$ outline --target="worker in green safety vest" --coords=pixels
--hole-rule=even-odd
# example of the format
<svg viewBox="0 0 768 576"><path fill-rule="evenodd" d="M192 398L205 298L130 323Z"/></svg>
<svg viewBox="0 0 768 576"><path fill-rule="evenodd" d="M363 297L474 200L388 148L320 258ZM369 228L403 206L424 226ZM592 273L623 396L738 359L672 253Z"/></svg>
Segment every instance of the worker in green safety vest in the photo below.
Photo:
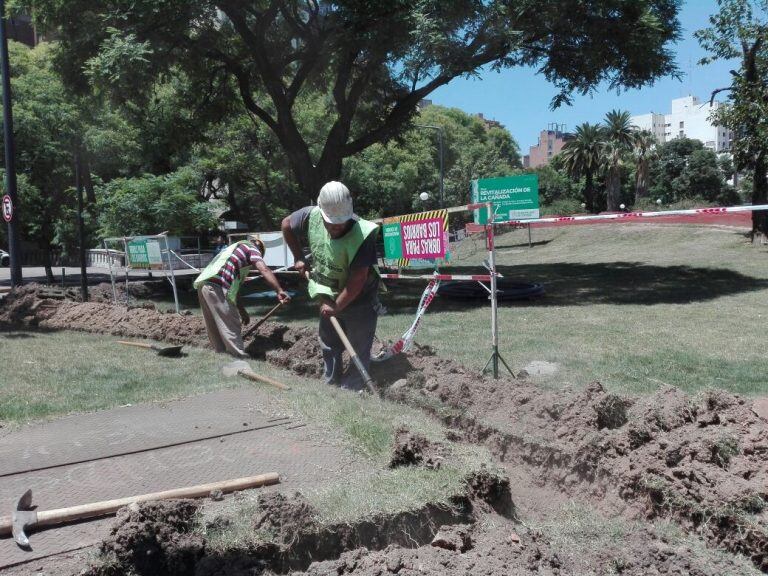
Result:
<svg viewBox="0 0 768 576"><path fill-rule="evenodd" d="M210 343L216 352L226 352L236 357L247 358L241 334L241 324L249 324L250 318L239 297L241 288L251 269L255 267L262 275L264 279L275 291L280 302L286 302L290 300L289 296L282 288L275 276L263 260L265 250L263 242L254 235L250 235L247 240L234 243L221 250L195 280L193 286L197 291Z"/></svg>
<svg viewBox="0 0 768 576"><path fill-rule="evenodd" d="M303 275L308 274L308 295L319 303L319 335L323 357L326 382L355 390L363 389L365 382L353 366L344 374L342 359L344 347L329 319L336 316L366 370L370 364L371 350L376 329L379 307L378 294L380 279L377 267L376 240L378 225L360 218L353 212L353 202L349 189L340 182L331 181L324 185L320 191L316 207L310 206L297 210L282 221L282 232L286 243L294 256L294 267ZM305 246L311 254L311 264L304 255Z"/></svg>

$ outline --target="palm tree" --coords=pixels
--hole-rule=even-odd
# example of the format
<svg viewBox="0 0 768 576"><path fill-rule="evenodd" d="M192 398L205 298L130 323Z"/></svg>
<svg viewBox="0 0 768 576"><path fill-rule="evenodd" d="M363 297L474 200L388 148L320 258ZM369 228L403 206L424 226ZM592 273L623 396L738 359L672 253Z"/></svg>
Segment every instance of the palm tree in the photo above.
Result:
<svg viewBox="0 0 768 576"><path fill-rule="evenodd" d="M636 166L635 197L636 201L647 196L648 188L648 180L650 163L656 156L656 139L650 131L646 130L642 130L635 133L633 148L633 154Z"/></svg>
<svg viewBox="0 0 768 576"><path fill-rule="evenodd" d="M610 211L618 211L620 208L621 172L625 150L619 143L611 140L608 140L602 143L601 152L605 174L606 195L607 209Z"/></svg>
<svg viewBox="0 0 768 576"><path fill-rule="evenodd" d="M612 110L606 114L604 130L605 136L605 143L603 149L603 165L606 172L606 185L607 207L609 211L619 211L621 180L621 166L623 154L631 150L633 145L635 131L631 123L629 111Z"/></svg>
<svg viewBox="0 0 768 576"><path fill-rule="evenodd" d="M587 211L596 212L596 207L594 188L594 177L600 166L600 151L603 138L603 128L598 124L584 123L576 127L574 138L565 144L560 154L564 167L572 178L585 177L585 187L584 194Z"/></svg>

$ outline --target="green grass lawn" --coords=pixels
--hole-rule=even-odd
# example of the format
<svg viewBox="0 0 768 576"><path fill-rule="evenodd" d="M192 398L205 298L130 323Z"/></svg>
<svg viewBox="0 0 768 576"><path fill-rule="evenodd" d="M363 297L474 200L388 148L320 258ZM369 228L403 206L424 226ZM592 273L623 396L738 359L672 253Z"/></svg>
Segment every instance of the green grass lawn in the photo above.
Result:
<svg viewBox="0 0 768 576"><path fill-rule="evenodd" d="M645 394L667 383L692 392L707 387L720 387L748 395L768 395L768 359L765 354L764 322L768 315L768 247L750 244L740 231L728 228L655 224L612 224L533 229L534 247L528 248L526 231L509 232L497 238L499 269L503 275L523 281L544 283L547 295L536 301L503 304L499 311L501 352L514 369L521 369L533 361L557 363L557 373L535 379L544 386L580 386L597 379L613 390ZM437 299L425 317L416 341L433 346L439 354L452 358L480 370L490 354L490 306L485 302L470 304ZM377 335L383 339L395 339L410 325L424 282L400 283L381 298L390 313L380 318ZM455 273L479 271L485 254L479 241L466 241L456 251L455 266L444 269ZM301 297L280 317L291 324L315 324L315 310ZM254 318L268 310L271 300L248 305Z"/></svg>
<svg viewBox="0 0 768 576"><path fill-rule="evenodd" d="M749 244L741 231L729 228L666 224L610 224L533 229L533 248L527 246L527 231L513 231L497 238L499 269L506 277L544 284L547 294L535 301L502 304L499 312L501 352L516 371L535 361L555 363L558 369L553 375L534 377L541 385L550 387L581 386L598 379L612 390L645 394L667 383L692 392L708 387L720 387L748 395L768 395L768 359L765 354L763 325L768 315L768 247ZM465 303L437 298L426 315L416 341L434 347L438 353L480 370L490 354L490 308L487 302ZM381 298L389 312L379 320L378 337L394 341L410 325L424 282L400 282ZM480 241L470 240L458 246L450 272L480 271L485 254ZM293 303L273 318L290 324L315 325L317 309L300 293ZM203 370L190 369L188 378L175 372L166 379L170 388L208 389L211 385ZM255 320L273 306L273 299L249 299L247 307ZM196 294L190 290L182 295L186 307L196 310ZM132 384L128 379L118 387L141 386L142 378ZM191 364L206 353L195 350ZM110 365L106 354L103 371ZM168 300L157 304L167 308ZM264 289L257 283L252 289Z"/></svg>

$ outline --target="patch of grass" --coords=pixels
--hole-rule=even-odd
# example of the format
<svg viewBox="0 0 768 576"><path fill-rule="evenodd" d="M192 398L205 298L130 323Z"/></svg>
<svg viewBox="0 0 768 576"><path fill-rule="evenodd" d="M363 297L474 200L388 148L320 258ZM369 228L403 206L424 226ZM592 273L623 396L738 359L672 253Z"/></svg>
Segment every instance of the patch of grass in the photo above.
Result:
<svg viewBox="0 0 768 576"><path fill-rule="evenodd" d="M93 411L133 403L187 396L236 385L238 381L225 379L219 372L223 360L210 351L186 347L187 356L179 359L162 358L150 351L135 349L117 344L119 338L71 332L42 333L29 331L23 339L16 333L0 333L0 382L0 422L10 425L72 413Z"/></svg>
<svg viewBox="0 0 768 576"><path fill-rule="evenodd" d="M608 574L620 574L633 562L632 550L625 545L633 536L648 533L668 545L680 550L688 549L693 565L710 566L714 565L733 566L733 571L723 571L724 576L757 576L761 574L747 557L707 547L700 538L686 534L678 524L668 519L659 519L651 524L617 517L607 517L587 504L570 500L552 517L534 528L540 530L551 542L556 550L570 559L573 566L578 567L578 574L588 575L607 574L603 571L595 571L594 559L601 556L610 560Z"/></svg>
<svg viewBox="0 0 768 576"><path fill-rule="evenodd" d="M560 368L554 375L533 377L545 387L580 386L598 379L611 390L623 393L648 393L667 383L692 392L710 386L748 395L768 395L768 360L764 353L764 326L768 313L768 270L765 247L750 244L738 231L723 228L656 224L631 224L533 229L534 248L527 248L527 231L516 231L499 237L497 245L500 272L514 280L544 283L546 295L539 300L503 304L499 311L500 351L516 370L535 360L557 363ZM437 298L424 318L416 341L434 347L437 353L479 370L490 354L490 312L487 302L468 303L452 302ZM380 318L378 336L393 339L410 325L422 285L401 283L382 298L391 314ZM458 273L478 269L484 255L481 245L470 243L457 256L458 267L445 269Z"/></svg>

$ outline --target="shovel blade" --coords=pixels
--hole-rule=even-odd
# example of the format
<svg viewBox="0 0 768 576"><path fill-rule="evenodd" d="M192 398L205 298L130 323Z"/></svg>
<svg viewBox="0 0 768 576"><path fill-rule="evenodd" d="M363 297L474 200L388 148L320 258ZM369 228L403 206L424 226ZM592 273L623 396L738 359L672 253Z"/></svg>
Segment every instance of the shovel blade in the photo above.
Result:
<svg viewBox="0 0 768 576"><path fill-rule="evenodd" d="M164 357L176 357L180 356L183 346L172 346L168 347L159 348L156 350L158 355Z"/></svg>

